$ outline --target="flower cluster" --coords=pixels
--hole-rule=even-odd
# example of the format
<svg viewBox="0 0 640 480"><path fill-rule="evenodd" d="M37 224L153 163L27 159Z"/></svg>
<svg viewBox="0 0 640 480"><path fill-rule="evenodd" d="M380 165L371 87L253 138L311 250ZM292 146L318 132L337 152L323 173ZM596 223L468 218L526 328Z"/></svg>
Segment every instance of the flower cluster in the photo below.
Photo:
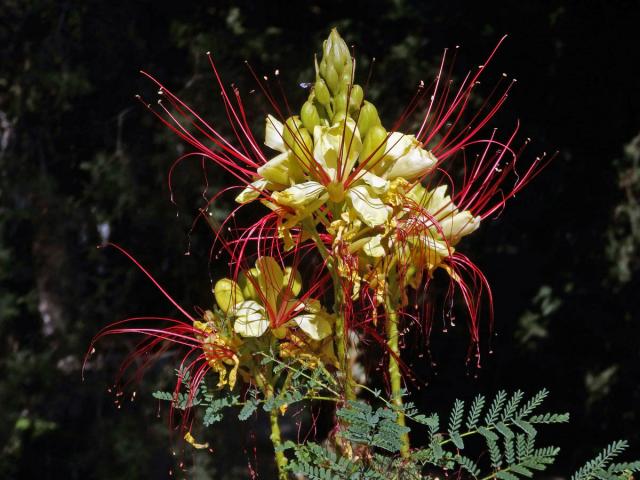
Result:
<svg viewBox="0 0 640 480"><path fill-rule="evenodd" d="M520 153L512 147L517 127L505 142L497 139L495 131L483 139L480 133L502 105L512 84L507 85L494 103L486 102L467 120L466 110L485 65L465 77L457 91L445 76L444 59L438 76L430 87L421 87L402 118L390 129L385 128L373 103L365 99L366 91L354 81L356 64L346 44L334 28L325 42L320 62L315 62L315 81L298 115L284 116L267 89L260 83L276 112L266 116L264 143L271 151L266 155L252 134L238 89L229 94L211 60L237 144L203 121L197 113L153 78L160 88L159 110L151 110L177 135L196 149L174 163L197 156L210 160L238 180L237 207L221 226L212 226L217 240L231 259L232 274L214 285L215 306L193 317L163 292L186 317L187 321L170 320L169 328L131 328L117 324L98 335L133 332L151 336L137 352L149 353L166 341L182 344L190 349L182 364L196 373L190 378L196 387L210 370L217 376L217 388L235 390L241 378L244 389L257 385L266 399L272 399L277 385L288 385L292 377L283 380L281 368L264 369L259 357L267 353L300 369L330 371L342 388L342 398L354 399L351 333L370 334L386 348L391 401L402 406L402 354L399 341L401 324L410 316L406 312L411 291L419 298L438 268L448 273L453 285L458 285L469 313L472 339L477 344L481 292L490 292L486 279L468 258L456 251L462 238L477 230L484 218L495 213L539 172L539 159L518 175L515 166ZM242 207L258 202L267 207L267 215L245 228L226 228ZM398 131L410 113L420 111L424 104L423 118L415 135ZM304 282L298 266L309 252L316 252L314 273ZM276 412L272 418L272 439L279 436ZM446 170L443 162L461 159L456 168ZM286 459L275 445L279 468ZM409 451L408 437L403 439L403 455ZM403 425L405 416L398 414L398 424ZM467 151L475 148L478 152L468 157ZM367 317L356 325L355 317Z"/></svg>
<svg viewBox="0 0 640 480"><path fill-rule="evenodd" d="M413 268L406 282L415 287L424 270L430 274L455 252L454 245L479 227L481 217L458 208L443 185L430 189L424 187L439 164L438 157L414 136L384 129L374 104L364 99L363 87L353 82L355 65L345 42L334 29L324 43L322 61L316 64L316 81L299 114L280 121L270 114L266 119L265 145L278 153L254 171L252 181L236 198L237 203L246 204L258 199L279 216L279 236L291 247L291 230L322 227L331 235L331 250L337 252L338 273L352 281L352 295L358 296L361 280L377 289L376 299L380 299L386 287L382 279L388 274L388 262L380 262L384 258ZM345 254L358 257L352 262L345 262ZM355 269L346 267L349 263L358 265ZM397 234L401 230L407 233L400 238Z"/></svg>

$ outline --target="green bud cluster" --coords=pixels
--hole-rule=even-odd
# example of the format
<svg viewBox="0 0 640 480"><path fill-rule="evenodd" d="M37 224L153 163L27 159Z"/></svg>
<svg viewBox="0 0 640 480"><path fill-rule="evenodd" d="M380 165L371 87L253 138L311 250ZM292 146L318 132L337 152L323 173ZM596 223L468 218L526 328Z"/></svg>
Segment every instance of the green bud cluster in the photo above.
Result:
<svg viewBox="0 0 640 480"><path fill-rule="evenodd" d="M296 158L306 159L313 150L312 136L316 126L329 126L342 121L348 117L356 121L363 143L362 158L383 157L387 133L382 126L376 107L364 99L364 92L361 86L353 83L354 62L346 43L334 28L324 42L321 62L315 61L316 78L307 101L303 104L299 116L290 117L285 123L284 134L284 141L295 154ZM302 170L306 169L301 164Z"/></svg>

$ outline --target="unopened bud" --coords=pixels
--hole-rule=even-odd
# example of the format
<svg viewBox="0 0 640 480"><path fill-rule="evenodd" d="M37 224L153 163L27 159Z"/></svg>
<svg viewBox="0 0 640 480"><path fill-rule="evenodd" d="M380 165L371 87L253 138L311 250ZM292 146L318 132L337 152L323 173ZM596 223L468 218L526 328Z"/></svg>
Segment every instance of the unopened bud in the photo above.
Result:
<svg viewBox="0 0 640 480"><path fill-rule="evenodd" d="M349 95L349 104L350 110L355 110L359 109L361 105L363 100L364 94L362 87L354 83L351 88Z"/></svg>
<svg viewBox="0 0 640 480"><path fill-rule="evenodd" d="M336 114L341 112L346 114L347 110L347 96L348 94L345 88L332 97L334 101L333 106L333 110Z"/></svg>
<svg viewBox="0 0 640 480"><path fill-rule="evenodd" d="M323 56L319 65L319 70L318 68L317 73L319 73L322 75L324 75L326 71L327 65L327 61L325 57Z"/></svg>
<svg viewBox="0 0 640 480"><path fill-rule="evenodd" d="M243 272L241 272L238 279L238 283L242 291L243 297L250 300L258 300L259 296L257 291L252 281L257 283L258 279L259 272L256 268L252 268L248 270L248 275Z"/></svg>
<svg viewBox="0 0 640 480"><path fill-rule="evenodd" d="M315 126L320 124L320 117L318 112L312 101L308 101L303 104L301 111L301 119L304 126L308 132L313 132Z"/></svg>
<svg viewBox="0 0 640 480"><path fill-rule="evenodd" d="M335 125L335 124L344 122L347 116L345 110L340 110L342 111L337 111L334 115L331 120L331 123Z"/></svg>
<svg viewBox="0 0 640 480"><path fill-rule="evenodd" d="M285 338L288 330L286 326L282 326L272 329L271 328L271 332L277 339L281 339L280 340Z"/></svg>
<svg viewBox="0 0 640 480"><path fill-rule="evenodd" d="M360 132L361 136L366 136L370 128L374 126L380 126L381 122L376 108L374 105L367 101L365 101L360 111L358 118L358 128Z"/></svg>
<svg viewBox="0 0 640 480"><path fill-rule="evenodd" d="M329 105L331 97L330 93L325 82L320 78L315 82L314 90L316 98L320 104L325 106Z"/></svg>
<svg viewBox="0 0 640 480"><path fill-rule="evenodd" d="M351 68L345 68L342 73L341 78L340 82L344 85L348 85L352 83L353 81L352 71Z"/></svg>
<svg viewBox="0 0 640 480"><path fill-rule="evenodd" d="M331 92L335 93L339 90L340 82L340 78L337 72L332 64L328 64L323 76L325 81Z"/></svg>
<svg viewBox="0 0 640 480"><path fill-rule="evenodd" d="M373 166L384 156L386 149L387 137L387 133L385 129L379 125L372 125L364 138L362 150L359 159L359 163Z"/></svg>
<svg viewBox="0 0 640 480"><path fill-rule="evenodd" d="M333 65L333 66L339 76L343 71L351 62L351 58L348 46L346 44L335 28L330 33L328 38L323 45L323 59L326 59L328 65Z"/></svg>

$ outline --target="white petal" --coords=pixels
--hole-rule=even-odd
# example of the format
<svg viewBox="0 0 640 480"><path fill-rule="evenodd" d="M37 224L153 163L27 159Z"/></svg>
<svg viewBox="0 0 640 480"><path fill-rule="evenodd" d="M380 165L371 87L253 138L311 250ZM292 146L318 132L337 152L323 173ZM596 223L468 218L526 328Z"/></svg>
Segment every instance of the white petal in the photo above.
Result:
<svg viewBox="0 0 640 480"><path fill-rule="evenodd" d="M294 320L302 331L306 333L311 338L314 340L322 340L332 333L331 323L327 319L325 314L319 313L312 313L308 314L303 314L295 317Z"/></svg>
<svg viewBox="0 0 640 480"><path fill-rule="evenodd" d="M261 193L267 185L268 181L265 179L260 179L253 182L248 185L235 199L236 202L242 204L248 203L254 200L259 197Z"/></svg>
<svg viewBox="0 0 640 480"><path fill-rule="evenodd" d="M356 211L360 219L370 227L378 226L384 224L388 219L390 209L378 198L372 195L366 186L363 185L350 188L347 194L351 201L353 207Z"/></svg>
<svg viewBox="0 0 640 480"><path fill-rule="evenodd" d="M269 114L266 119L265 136L265 145L277 151L282 152L286 152L286 147L283 140L283 124L274 117Z"/></svg>
<svg viewBox="0 0 640 480"><path fill-rule="evenodd" d="M265 333L269 327L269 322L266 316L264 308L255 301L249 300L236 305L234 312L235 319L234 328L235 332L244 337L259 337Z"/></svg>

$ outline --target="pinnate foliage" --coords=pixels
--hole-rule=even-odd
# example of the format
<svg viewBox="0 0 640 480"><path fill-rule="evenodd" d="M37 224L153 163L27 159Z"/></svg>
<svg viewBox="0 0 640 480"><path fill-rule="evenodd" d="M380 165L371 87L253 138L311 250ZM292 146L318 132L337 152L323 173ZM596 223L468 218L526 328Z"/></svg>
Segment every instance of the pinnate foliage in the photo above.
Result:
<svg viewBox="0 0 640 480"><path fill-rule="evenodd" d="M401 407L390 405L380 396L375 397L385 405L376 409L361 401L350 401L336 413L347 427L338 434L350 444L351 455L340 454L312 441L301 446L288 441L286 448L292 451L294 458L287 467L289 471L309 479L377 479L382 478L417 479L430 478L456 472L478 479L516 480L535 477L553 464L560 450L557 446L537 446L537 425L568 423L569 415L565 413L547 413L533 414L549 394L547 390L542 390L526 401L523 392L518 391L511 395L501 390L489 403L484 395L477 395L467 410L464 400L456 400L448 418L446 433L442 431L439 414L421 415L410 401ZM613 459L628 447L625 441L613 443L574 474L571 480L620 479L631 479L633 473L640 470L640 462L612 463ZM398 410L403 411L407 418L416 423L427 427L427 438L414 438L415 443L423 443L425 447L412 450L408 458L400 458L397 454L400 449L402 434L409 430L398 426L395 421ZM490 407L484 412L487 403Z"/></svg>

